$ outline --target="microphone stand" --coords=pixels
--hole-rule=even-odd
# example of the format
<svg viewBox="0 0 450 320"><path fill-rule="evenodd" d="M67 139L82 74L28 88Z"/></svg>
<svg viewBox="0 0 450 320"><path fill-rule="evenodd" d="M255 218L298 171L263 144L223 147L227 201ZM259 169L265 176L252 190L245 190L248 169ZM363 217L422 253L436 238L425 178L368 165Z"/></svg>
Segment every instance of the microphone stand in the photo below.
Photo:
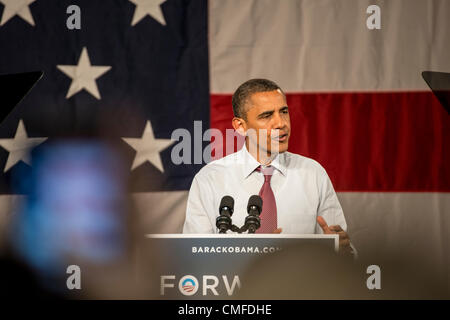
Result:
<svg viewBox="0 0 450 320"><path fill-rule="evenodd" d="M248 233L251 234L255 233L255 232L260 226L259 217L257 217L257 223L252 221L247 221L249 217L253 217L252 218L255 216L248 216L244 225L243 226L239 228L239 227L233 224L230 229L233 232L240 234L244 232L249 231Z"/></svg>

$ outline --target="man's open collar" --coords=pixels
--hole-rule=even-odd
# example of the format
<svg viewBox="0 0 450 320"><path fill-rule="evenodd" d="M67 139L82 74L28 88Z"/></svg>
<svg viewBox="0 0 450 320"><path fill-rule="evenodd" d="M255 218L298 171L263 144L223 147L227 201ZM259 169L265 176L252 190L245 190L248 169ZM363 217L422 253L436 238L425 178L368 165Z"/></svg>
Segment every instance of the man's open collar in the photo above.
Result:
<svg viewBox="0 0 450 320"><path fill-rule="evenodd" d="M249 152L246 147L245 142L243 146L239 152L238 157L238 161L242 168L243 178L244 180L252 173L261 165ZM279 171L285 176L286 174L286 153L281 153L274 158L270 164L272 166Z"/></svg>

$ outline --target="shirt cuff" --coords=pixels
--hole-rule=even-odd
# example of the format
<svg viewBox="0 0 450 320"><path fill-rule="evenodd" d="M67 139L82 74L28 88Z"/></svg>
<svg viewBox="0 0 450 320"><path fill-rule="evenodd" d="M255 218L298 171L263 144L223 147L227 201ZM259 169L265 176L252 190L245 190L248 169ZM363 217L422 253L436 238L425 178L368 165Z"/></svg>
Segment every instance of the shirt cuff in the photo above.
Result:
<svg viewBox="0 0 450 320"><path fill-rule="evenodd" d="M358 259L358 253L356 249L352 243L350 241L351 252L353 256L354 261L355 260Z"/></svg>

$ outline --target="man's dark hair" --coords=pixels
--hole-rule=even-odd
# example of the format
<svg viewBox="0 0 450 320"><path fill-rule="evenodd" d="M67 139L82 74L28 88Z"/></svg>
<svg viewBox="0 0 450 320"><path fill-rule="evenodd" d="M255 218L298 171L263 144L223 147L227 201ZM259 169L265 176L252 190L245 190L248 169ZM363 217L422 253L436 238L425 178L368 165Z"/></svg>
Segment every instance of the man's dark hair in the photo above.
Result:
<svg viewBox="0 0 450 320"><path fill-rule="evenodd" d="M247 111L245 106L252 94L260 92L266 92L270 91L279 90L284 94L280 87L274 82L270 80L264 79L250 79L239 86L232 96L232 104L234 116L237 117L242 118L246 120L246 115Z"/></svg>

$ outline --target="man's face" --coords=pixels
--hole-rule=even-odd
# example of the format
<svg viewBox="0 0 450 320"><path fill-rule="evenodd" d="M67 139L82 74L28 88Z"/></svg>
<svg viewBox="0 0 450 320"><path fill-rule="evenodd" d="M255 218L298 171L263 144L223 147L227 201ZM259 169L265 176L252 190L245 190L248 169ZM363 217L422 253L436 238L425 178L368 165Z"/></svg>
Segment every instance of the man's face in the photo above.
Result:
<svg viewBox="0 0 450 320"><path fill-rule="evenodd" d="M243 121L243 126L245 130L256 131L257 136L248 134L250 147L257 146L258 150L265 151L269 154L276 153L281 153L287 151L290 134L290 118L285 97L278 89L273 91L254 93L249 99L247 107L247 119Z"/></svg>

